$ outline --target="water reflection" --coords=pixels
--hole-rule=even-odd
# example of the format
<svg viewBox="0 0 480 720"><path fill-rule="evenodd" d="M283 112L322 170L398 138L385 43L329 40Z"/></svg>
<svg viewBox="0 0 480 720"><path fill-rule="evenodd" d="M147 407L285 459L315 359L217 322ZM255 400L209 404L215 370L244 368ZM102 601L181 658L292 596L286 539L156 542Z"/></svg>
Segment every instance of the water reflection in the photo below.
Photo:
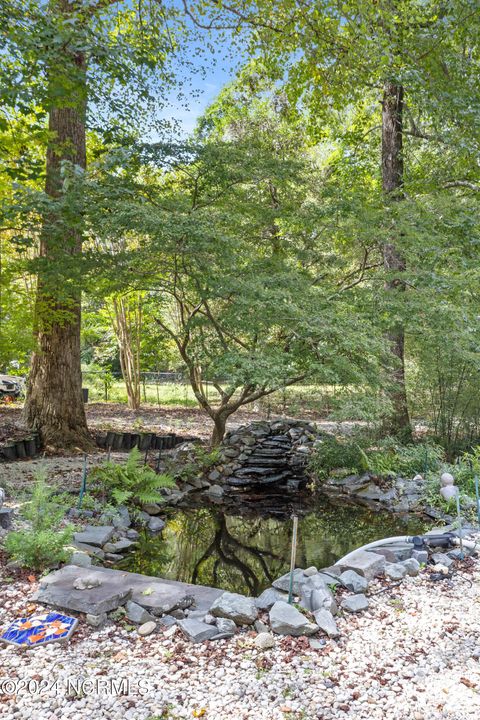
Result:
<svg viewBox="0 0 480 720"><path fill-rule="evenodd" d="M288 570L291 532L291 519L283 512L252 507L247 510L209 506L177 510L169 519L162 535L157 537L141 536L137 550L124 559L119 566L125 569L149 575L214 586L256 596L277 577ZM394 535L419 533L425 529L425 523L417 518L406 519L351 506L336 507L326 501L313 508L300 510L297 561L298 567L326 567L351 550L373 540Z"/></svg>

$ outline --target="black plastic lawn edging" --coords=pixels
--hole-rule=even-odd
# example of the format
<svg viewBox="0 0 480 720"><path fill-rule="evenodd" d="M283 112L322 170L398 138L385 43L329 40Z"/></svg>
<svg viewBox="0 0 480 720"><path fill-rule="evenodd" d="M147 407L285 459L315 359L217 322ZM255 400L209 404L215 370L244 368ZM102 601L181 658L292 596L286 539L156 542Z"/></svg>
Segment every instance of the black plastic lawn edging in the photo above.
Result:
<svg viewBox="0 0 480 720"><path fill-rule="evenodd" d="M41 443L39 434L35 433L23 439L17 440L13 440L0 447L0 460L11 461L15 460L35 457L41 451Z"/></svg>
<svg viewBox="0 0 480 720"><path fill-rule="evenodd" d="M120 432L108 431L108 432L96 435L95 439L98 446L116 452L128 452L135 447L142 451L153 450L172 449L182 443L187 442L198 441L200 438L192 437L179 436L173 433L164 435L157 435L154 433Z"/></svg>

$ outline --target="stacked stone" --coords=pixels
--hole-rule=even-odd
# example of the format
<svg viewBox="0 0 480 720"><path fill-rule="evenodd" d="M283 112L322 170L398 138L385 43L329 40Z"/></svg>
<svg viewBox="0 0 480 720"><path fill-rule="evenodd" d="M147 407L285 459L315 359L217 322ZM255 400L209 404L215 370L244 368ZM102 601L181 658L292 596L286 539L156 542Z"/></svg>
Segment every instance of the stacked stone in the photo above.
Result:
<svg viewBox="0 0 480 720"><path fill-rule="evenodd" d="M222 445L220 465L214 470L215 476L209 479L219 480L222 476L228 486L241 488L256 486L286 486L291 489L296 489L304 478L304 468L313 446L319 435L315 425L309 422L290 420L281 420L269 422L256 422L242 426L226 435Z"/></svg>

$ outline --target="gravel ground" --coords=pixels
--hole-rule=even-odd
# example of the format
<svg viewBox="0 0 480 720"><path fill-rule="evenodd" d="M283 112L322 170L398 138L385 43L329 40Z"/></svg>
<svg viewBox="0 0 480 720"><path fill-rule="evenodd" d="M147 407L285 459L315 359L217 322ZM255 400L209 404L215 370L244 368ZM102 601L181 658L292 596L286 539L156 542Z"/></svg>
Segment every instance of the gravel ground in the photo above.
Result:
<svg viewBox="0 0 480 720"><path fill-rule="evenodd" d="M275 648L261 652L253 645L254 633L242 632L233 639L191 646L174 627L141 639L136 632L114 623L97 631L81 622L70 643L21 652L11 646L0 646L0 677L12 679L13 683L0 682L0 717L8 719L64 720L97 720L101 718L135 720L203 717L207 720L324 720L352 718L359 720L477 720L480 715L480 562L471 559L458 566L452 580L432 583L428 570L372 598L370 610L358 616L339 617L338 624L343 636L337 641L328 640L322 649L312 651L306 638L276 638ZM0 586L0 619L2 623L29 610L28 600L36 586L36 578L21 572L9 579L4 568ZM10 694L21 679L31 681L29 691L19 685L17 694Z"/></svg>

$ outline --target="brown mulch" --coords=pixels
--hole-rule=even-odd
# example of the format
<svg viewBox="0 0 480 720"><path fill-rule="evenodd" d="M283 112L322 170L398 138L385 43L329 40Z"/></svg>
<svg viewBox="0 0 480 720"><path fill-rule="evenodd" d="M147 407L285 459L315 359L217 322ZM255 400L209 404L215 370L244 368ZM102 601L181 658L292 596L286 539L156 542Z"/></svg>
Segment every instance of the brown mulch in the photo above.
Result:
<svg viewBox="0 0 480 720"><path fill-rule="evenodd" d="M206 440L210 437L213 427L213 423L201 409L175 406L154 406L145 404L137 411L129 409L127 405L119 403L93 403L86 406L87 420L89 428L93 431L105 430L130 431L131 430L162 433L174 432L179 435L194 435ZM22 419L22 407L19 403L12 405L0 405L0 444L12 439L22 439L28 434L28 430ZM230 427L257 420L266 419L264 413L256 412L252 409L238 410L229 424Z"/></svg>

